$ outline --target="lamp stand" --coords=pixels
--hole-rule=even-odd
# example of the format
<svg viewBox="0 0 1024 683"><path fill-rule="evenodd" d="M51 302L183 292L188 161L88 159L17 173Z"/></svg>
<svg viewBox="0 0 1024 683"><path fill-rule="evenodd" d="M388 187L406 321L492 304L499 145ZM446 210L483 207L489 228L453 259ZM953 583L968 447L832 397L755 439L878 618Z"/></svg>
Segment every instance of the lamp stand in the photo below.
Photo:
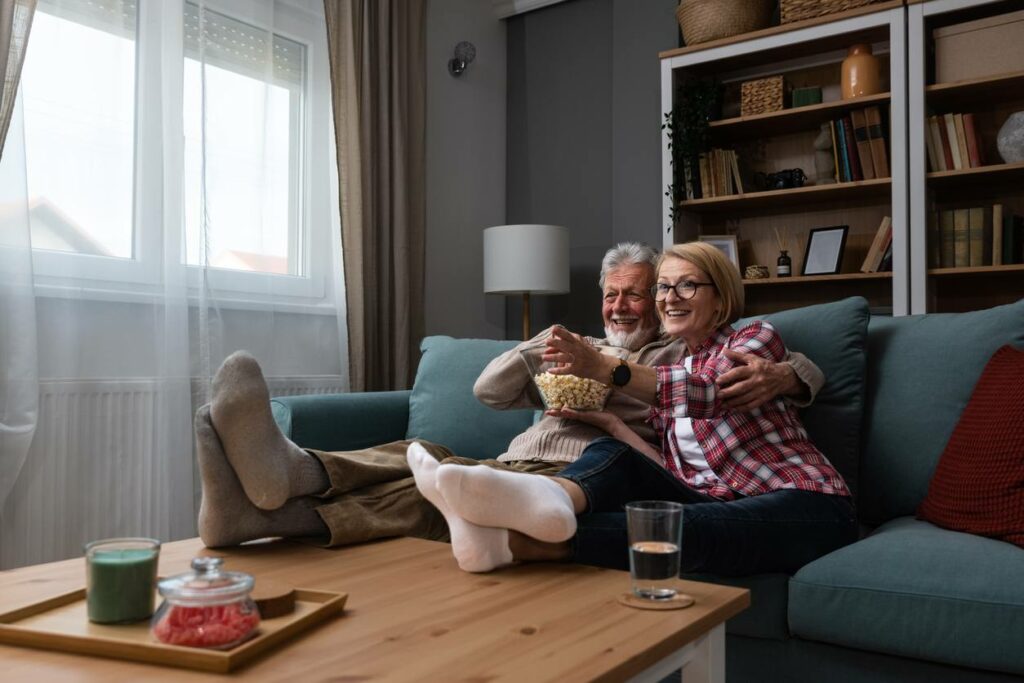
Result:
<svg viewBox="0 0 1024 683"><path fill-rule="evenodd" d="M523 310L523 318L522 322L523 326L523 341L530 340L530 320L529 297L529 293L525 291L522 295L523 299L522 312Z"/></svg>

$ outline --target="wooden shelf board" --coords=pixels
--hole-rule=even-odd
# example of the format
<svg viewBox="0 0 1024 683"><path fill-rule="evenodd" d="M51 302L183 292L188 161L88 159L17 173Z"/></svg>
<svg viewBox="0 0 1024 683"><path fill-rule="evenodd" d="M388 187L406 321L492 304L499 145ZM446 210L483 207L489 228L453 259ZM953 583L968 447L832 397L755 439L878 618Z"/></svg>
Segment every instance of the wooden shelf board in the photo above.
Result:
<svg viewBox="0 0 1024 683"><path fill-rule="evenodd" d="M944 276L967 275L985 275L1015 273L1024 272L1024 264L1007 264L1009 265L989 266L957 267L949 268L932 268L927 271L929 275L941 277Z"/></svg>
<svg viewBox="0 0 1024 683"><path fill-rule="evenodd" d="M898 8L903 5L903 0L890 0L864 6L836 13L795 22L770 27L760 30L728 37L695 45L659 52L659 59L664 59L765 37L834 22L856 16Z"/></svg>
<svg viewBox="0 0 1024 683"><path fill-rule="evenodd" d="M973 102L977 97L982 96L989 100L1014 100L1021 99L1024 88L1024 71L1019 71L978 78L927 86L925 90L927 101L930 106L941 108L957 103Z"/></svg>
<svg viewBox="0 0 1024 683"><path fill-rule="evenodd" d="M891 187L891 178L879 179L759 192L753 192L737 195L681 201L679 206L681 210L699 212L737 211L820 202L828 202L867 197L888 195Z"/></svg>
<svg viewBox="0 0 1024 683"><path fill-rule="evenodd" d="M710 122L711 134L745 135L752 136L777 135L815 128L831 120L842 112L882 102L888 102L891 94L887 92L879 94L806 106L750 116L725 119Z"/></svg>
<svg viewBox="0 0 1024 683"><path fill-rule="evenodd" d="M1013 164L998 164L966 169L928 173L926 177L931 188L939 188L964 185L1009 182L1019 180L1024 180L1024 161Z"/></svg>
<svg viewBox="0 0 1024 683"><path fill-rule="evenodd" d="M812 282L826 282L859 280L892 279L892 272L877 272L875 273L844 273L829 275L798 276L778 278L748 279L743 280L744 286L754 286L800 284Z"/></svg>

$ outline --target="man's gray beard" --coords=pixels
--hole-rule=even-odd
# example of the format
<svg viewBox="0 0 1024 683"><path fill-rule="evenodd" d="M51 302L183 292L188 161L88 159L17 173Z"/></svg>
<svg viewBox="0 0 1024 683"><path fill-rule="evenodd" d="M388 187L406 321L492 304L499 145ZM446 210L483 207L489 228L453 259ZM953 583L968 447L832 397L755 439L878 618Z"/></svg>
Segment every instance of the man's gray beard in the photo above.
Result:
<svg viewBox="0 0 1024 683"><path fill-rule="evenodd" d="M609 327L605 327L606 340L609 345L621 347L625 348L631 351L636 351L657 337L659 333L659 326L652 326L654 327L641 328L629 333L618 331L613 331Z"/></svg>

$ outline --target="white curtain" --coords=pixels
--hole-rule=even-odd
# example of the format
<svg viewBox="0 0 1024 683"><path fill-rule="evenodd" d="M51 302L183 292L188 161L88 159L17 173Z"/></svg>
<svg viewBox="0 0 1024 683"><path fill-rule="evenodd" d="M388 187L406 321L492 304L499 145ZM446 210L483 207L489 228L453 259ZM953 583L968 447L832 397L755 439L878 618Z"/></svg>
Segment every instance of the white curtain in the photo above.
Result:
<svg viewBox="0 0 1024 683"><path fill-rule="evenodd" d="M19 95L0 166L0 300L6 303L3 340L17 339L17 345L0 345L3 392L21 402L25 419L0 444L0 569L74 556L93 538L145 535L167 541L194 535L198 496L191 421L195 410L209 399L210 379L223 358L238 348L250 349L262 363L274 394L347 390L347 351L336 190L322 4L308 0L38 0Z"/></svg>

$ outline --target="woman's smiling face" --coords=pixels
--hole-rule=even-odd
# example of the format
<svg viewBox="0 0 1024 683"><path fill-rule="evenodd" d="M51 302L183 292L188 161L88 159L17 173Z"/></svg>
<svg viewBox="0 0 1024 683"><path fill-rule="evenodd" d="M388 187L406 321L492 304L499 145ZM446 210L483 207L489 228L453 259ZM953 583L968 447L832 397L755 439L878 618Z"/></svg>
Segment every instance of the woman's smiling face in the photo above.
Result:
<svg viewBox="0 0 1024 683"><path fill-rule="evenodd" d="M698 286L692 299L681 299L674 290L669 290L664 300L656 302L657 310L665 332L671 336L684 339L692 350L713 333L716 328L715 322L720 304L718 293L714 286ZM669 257L663 261L659 270L657 280L658 284L675 285L687 281L696 284L708 284L712 282L705 272L690 262L679 258Z"/></svg>

